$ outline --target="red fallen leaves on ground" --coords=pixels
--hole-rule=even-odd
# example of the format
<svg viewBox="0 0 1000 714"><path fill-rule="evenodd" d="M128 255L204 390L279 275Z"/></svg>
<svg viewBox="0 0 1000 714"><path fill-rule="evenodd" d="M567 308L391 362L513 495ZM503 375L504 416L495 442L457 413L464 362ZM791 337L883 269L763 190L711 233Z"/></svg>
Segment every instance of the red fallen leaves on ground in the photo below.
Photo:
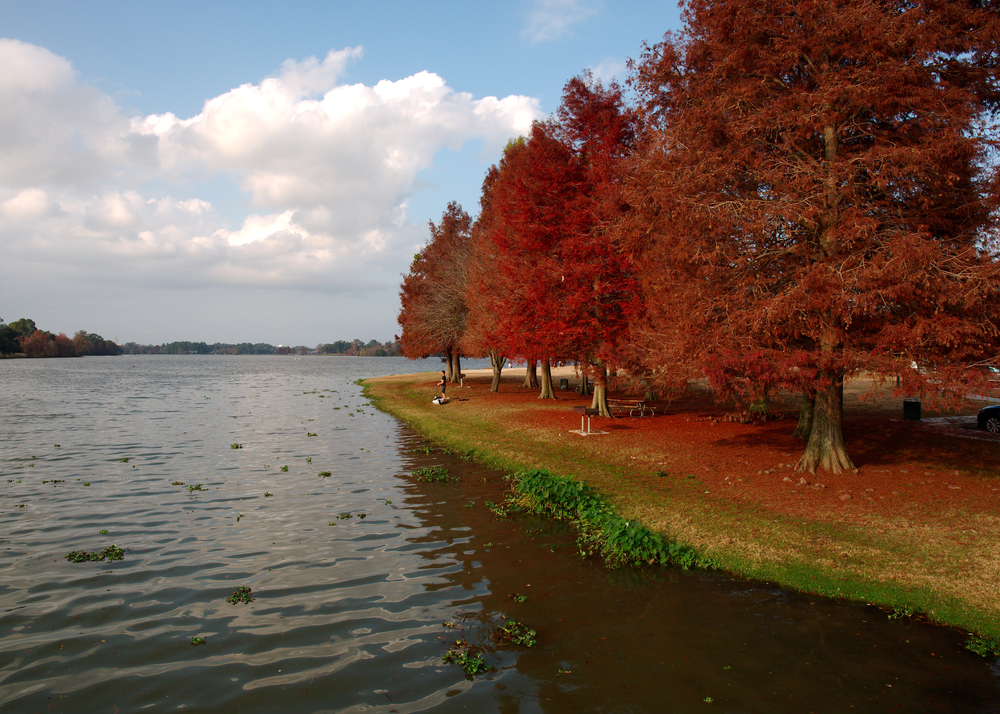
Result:
<svg viewBox="0 0 1000 714"><path fill-rule="evenodd" d="M975 429L975 405L971 403L963 418L931 416L919 422L903 421L901 400L886 397L868 402L859 399L861 388L848 391L845 397L845 431L849 452L859 467L859 474L799 473L794 470L804 444L791 436L798 414L790 408L769 422L741 422L739 413L732 404L719 404L707 393L686 393L667 403L659 403L656 417L591 418L591 427L608 435L582 437L570 432L581 427L581 418L571 407L589 405L589 398L561 390L558 400L538 400L536 391L519 387L512 377L506 377L499 393L490 393L488 378L467 378L464 389L454 388L455 407L492 408L499 423L511 429L533 432L538 439L581 440L580 449L635 468L633 477L655 489L666 479L695 477L706 492L705 497L747 502L787 516L847 523L904 517L912 521L928 519L938 522L953 520L958 538L970 514L1000 512L1000 436Z"/></svg>

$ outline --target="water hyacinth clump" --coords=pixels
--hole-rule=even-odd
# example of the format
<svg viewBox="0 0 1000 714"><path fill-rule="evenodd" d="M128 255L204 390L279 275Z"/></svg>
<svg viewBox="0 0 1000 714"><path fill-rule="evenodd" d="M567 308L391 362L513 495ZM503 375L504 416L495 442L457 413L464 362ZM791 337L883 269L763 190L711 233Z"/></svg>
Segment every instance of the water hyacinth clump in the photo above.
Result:
<svg viewBox="0 0 1000 714"><path fill-rule="evenodd" d="M666 539L637 522L627 520L616 514L610 505L585 484L570 478L554 476L545 470L515 473L511 477L513 494L510 500L512 505L533 514L572 521L578 535L577 539L582 556L601 555L609 566L673 564L686 569L691 567L706 568L716 567L714 561L700 554L694 549Z"/></svg>
<svg viewBox="0 0 1000 714"><path fill-rule="evenodd" d="M251 588L247 586L240 586L234 591L233 595L227 598L227 602L234 604L242 603L247 604L252 603L254 599Z"/></svg>
<svg viewBox="0 0 1000 714"><path fill-rule="evenodd" d="M417 481L443 483L447 482L449 478L448 470L444 467L440 466L435 466L417 469L412 472Z"/></svg>
<svg viewBox="0 0 1000 714"><path fill-rule="evenodd" d="M110 562L124 560L124 550L113 544L99 551L70 551L66 553L65 557L68 561L77 563L94 561L97 562L107 560Z"/></svg>

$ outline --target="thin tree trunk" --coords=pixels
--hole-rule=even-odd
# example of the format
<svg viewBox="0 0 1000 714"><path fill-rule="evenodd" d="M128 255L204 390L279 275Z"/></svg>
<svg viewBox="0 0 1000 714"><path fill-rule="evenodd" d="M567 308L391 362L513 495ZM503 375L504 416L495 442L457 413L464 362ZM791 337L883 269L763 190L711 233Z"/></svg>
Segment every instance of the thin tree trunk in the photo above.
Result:
<svg viewBox="0 0 1000 714"><path fill-rule="evenodd" d="M554 391L552 381L550 360L547 358L541 362L542 369L541 382L541 391L539 395L539 399L557 399Z"/></svg>
<svg viewBox="0 0 1000 714"><path fill-rule="evenodd" d="M526 367L526 374L523 386L527 388L535 389L539 388L539 382L537 372L537 360L528 360Z"/></svg>
<svg viewBox="0 0 1000 714"><path fill-rule="evenodd" d="M602 365L595 365L595 372L594 389L591 409L597 409L600 416L609 418L613 416L610 411L607 399L607 392L608 376L606 368Z"/></svg>
<svg viewBox="0 0 1000 714"><path fill-rule="evenodd" d="M798 424L793 432L793 436L802 441L808 441L811 434L815 402L815 397L807 391L803 391L801 395L800 404L800 412Z"/></svg>
<svg viewBox="0 0 1000 714"><path fill-rule="evenodd" d="M845 471L857 473L857 469L847 454L843 438L843 374L822 374L827 378L825 386L816 392L814 405L812 426L809 439L804 452L797 466L797 471L815 474L818 466L835 474L841 474Z"/></svg>
<svg viewBox="0 0 1000 714"><path fill-rule="evenodd" d="M489 350L489 357L493 375L490 391L495 393L499 391L502 370L505 363L506 358L494 349Z"/></svg>

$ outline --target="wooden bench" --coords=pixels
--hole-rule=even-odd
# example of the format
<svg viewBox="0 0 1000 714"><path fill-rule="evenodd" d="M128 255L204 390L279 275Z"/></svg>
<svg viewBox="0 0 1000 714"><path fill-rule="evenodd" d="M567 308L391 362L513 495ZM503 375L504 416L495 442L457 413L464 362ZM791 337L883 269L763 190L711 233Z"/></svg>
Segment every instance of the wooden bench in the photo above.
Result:
<svg viewBox="0 0 1000 714"><path fill-rule="evenodd" d="M609 399L608 404L613 414L620 415L624 412L628 412L629 416L638 417L644 416L648 413L651 417L655 415L655 407L646 404L644 400Z"/></svg>

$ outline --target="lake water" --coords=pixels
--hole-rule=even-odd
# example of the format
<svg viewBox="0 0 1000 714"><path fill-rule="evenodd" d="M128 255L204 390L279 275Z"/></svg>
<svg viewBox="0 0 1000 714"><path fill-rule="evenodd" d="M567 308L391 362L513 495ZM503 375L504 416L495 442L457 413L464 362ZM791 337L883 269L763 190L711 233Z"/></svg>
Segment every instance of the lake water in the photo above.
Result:
<svg viewBox="0 0 1000 714"><path fill-rule="evenodd" d="M962 633L889 618L878 608L821 600L715 574L663 569L617 571L578 557L573 537L558 524L524 518L498 519L485 503L502 501L503 475L433 450L405 425L369 406L354 381L361 377L439 369L437 359L416 363L394 358L169 356L0 361L0 712L369 712L1000 712L1000 667L964 650ZM475 677L441 660L457 640L495 669ZM537 646L504 644L495 635L511 619L537 631ZM113 543L124 550L123 561L69 563L67 551L100 551ZM444 466L448 482L419 481L415 469ZM241 585L252 589L253 603L227 603Z"/></svg>

